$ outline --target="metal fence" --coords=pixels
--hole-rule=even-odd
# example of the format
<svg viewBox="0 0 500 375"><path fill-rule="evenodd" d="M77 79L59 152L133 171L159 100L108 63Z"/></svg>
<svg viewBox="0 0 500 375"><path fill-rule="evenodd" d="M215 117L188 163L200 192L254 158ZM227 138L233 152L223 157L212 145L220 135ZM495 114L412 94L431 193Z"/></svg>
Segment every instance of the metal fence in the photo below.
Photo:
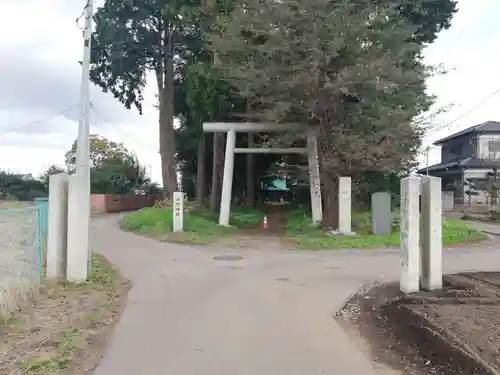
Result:
<svg viewBox="0 0 500 375"><path fill-rule="evenodd" d="M0 314L4 314L13 310L24 300L37 291L44 272L44 263L46 248L48 213L48 204L47 199L40 199L34 204L19 208L0 210Z"/></svg>

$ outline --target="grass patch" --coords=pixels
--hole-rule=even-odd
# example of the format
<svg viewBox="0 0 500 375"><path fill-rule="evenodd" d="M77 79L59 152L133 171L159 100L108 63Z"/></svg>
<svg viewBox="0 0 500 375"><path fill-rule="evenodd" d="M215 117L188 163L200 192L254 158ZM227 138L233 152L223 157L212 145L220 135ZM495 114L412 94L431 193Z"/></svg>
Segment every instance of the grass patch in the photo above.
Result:
<svg viewBox="0 0 500 375"><path fill-rule="evenodd" d="M230 222L231 227L222 227L218 225L218 216L205 210L198 209L184 213L184 232L173 233L173 213L171 208L152 207L133 212L125 216L122 222L122 226L126 229L153 237L164 241L195 244L209 244L221 238L236 235L239 229L248 228L260 224L264 215L258 210L242 206L236 206L231 213Z"/></svg>
<svg viewBox="0 0 500 375"><path fill-rule="evenodd" d="M287 236L298 244L299 248L316 250L329 249L356 248L383 248L398 247L400 244L399 221L399 213L395 213L393 217L393 231L391 235L385 236L376 236L371 233L371 213L353 213L352 222L353 231L357 234L352 236L329 236L316 225L312 221L310 215L301 210L290 211L287 215ZM470 243L484 240L486 236L460 220L445 220L443 223L443 246L453 246L465 243Z"/></svg>
<svg viewBox="0 0 500 375"><path fill-rule="evenodd" d="M105 258L94 253L91 274L86 282L75 284L67 282L56 283L47 281L43 282L39 292L24 304L11 316L0 320L0 333L3 338L0 344L0 352L4 354L0 364L0 374L36 375L90 373L99 362L111 330L120 315L129 285Z"/></svg>

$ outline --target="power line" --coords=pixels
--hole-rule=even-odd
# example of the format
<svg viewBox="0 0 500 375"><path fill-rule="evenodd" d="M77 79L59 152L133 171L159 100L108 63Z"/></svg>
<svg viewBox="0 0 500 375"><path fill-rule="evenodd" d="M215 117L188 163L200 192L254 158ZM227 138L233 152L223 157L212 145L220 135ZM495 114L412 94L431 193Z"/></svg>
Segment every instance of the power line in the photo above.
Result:
<svg viewBox="0 0 500 375"><path fill-rule="evenodd" d="M80 25L80 21L84 18L88 19L87 18L90 16L86 15L87 11L90 7L90 4L87 2L83 9L81 14L77 17L76 22L77 27L81 30L84 30L85 28L81 26Z"/></svg>
<svg viewBox="0 0 500 375"><path fill-rule="evenodd" d="M91 101L90 106L90 107L94 112L102 121L116 129L119 132L131 138L138 143L145 147L150 148L152 147L152 144L148 144L145 142L137 139L137 136L135 136L121 129L117 126L114 124L106 120L106 119L102 114L95 106ZM158 148L157 144L153 147Z"/></svg>
<svg viewBox="0 0 500 375"><path fill-rule="evenodd" d="M15 127L3 132L0 132L0 136L25 128L44 122L61 115L71 111L79 106L77 105L65 110L57 113L42 119L19 126Z"/></svg>
<svg viewBox="0 0 500 375"><path fill-rule="evenodd" d="M446 124L435 129L432 130L436 131L439 131L449 127L450 126L468 114L472 112L485 103L490 99L500 92L500 88L499 88L485 98L480 102L456 118L452 121L451 121Z"/></svg>

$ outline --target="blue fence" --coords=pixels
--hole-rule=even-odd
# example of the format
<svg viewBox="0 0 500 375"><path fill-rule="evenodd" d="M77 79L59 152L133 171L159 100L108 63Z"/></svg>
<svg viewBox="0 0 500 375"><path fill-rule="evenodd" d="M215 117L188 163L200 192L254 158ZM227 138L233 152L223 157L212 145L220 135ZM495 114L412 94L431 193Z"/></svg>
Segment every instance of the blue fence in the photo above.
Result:
<svg viewBox="0 0 500 375"><path fill-rule="evenodd" d="M37 242L39 272L41 278L44 276L44 266L46 263L47 246L48 228L48 198L36 198L36 205L37 217L36 224L37 222L36 229L37 234L36 238Z"/></svg>
<svg viewBox="0 0 500 375"><path fill-rule="evenodd" d="M48 198L37 199L36 204L20 204L13 208L11 203L7 204L0 202L0 313L5 313L15 308L20 300L25 298L37 289L44 272L47 245L48 223Z"/></svg>

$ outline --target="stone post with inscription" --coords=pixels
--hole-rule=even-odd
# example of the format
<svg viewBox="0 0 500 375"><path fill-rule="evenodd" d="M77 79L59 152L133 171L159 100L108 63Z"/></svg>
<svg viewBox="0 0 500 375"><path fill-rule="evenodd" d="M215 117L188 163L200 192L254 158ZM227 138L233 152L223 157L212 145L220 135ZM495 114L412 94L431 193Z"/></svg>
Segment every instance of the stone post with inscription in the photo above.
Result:
<svg viewBox="0 0 500 375"><path fill-rule="evenodd" d="M419 232L419 220L420 216L419 207L420 183L420 178L415 176L409 176L401 180L401 211L400 234L401 260L402 264L400 283L400 290L405 293L414 293L419 291L420 265Z"/></svg>
<svg viewBox="0 0 500 375"><path fill-rule="evenodd" d="M173 232L182 232L183 230L183 224L184 202L184 193L182 192L174 192L173 197Z"/></svg>
<svg viewBox="0 0 500 375"><path fill-rule="evenodd" d="M351 227L351 217L352 213L351 198L351 177L339 177L339 192L338 196L339 202L338 201L339 217L339 226L338 230L339 234L343 235L347 235L352 234Z"/></svg>

